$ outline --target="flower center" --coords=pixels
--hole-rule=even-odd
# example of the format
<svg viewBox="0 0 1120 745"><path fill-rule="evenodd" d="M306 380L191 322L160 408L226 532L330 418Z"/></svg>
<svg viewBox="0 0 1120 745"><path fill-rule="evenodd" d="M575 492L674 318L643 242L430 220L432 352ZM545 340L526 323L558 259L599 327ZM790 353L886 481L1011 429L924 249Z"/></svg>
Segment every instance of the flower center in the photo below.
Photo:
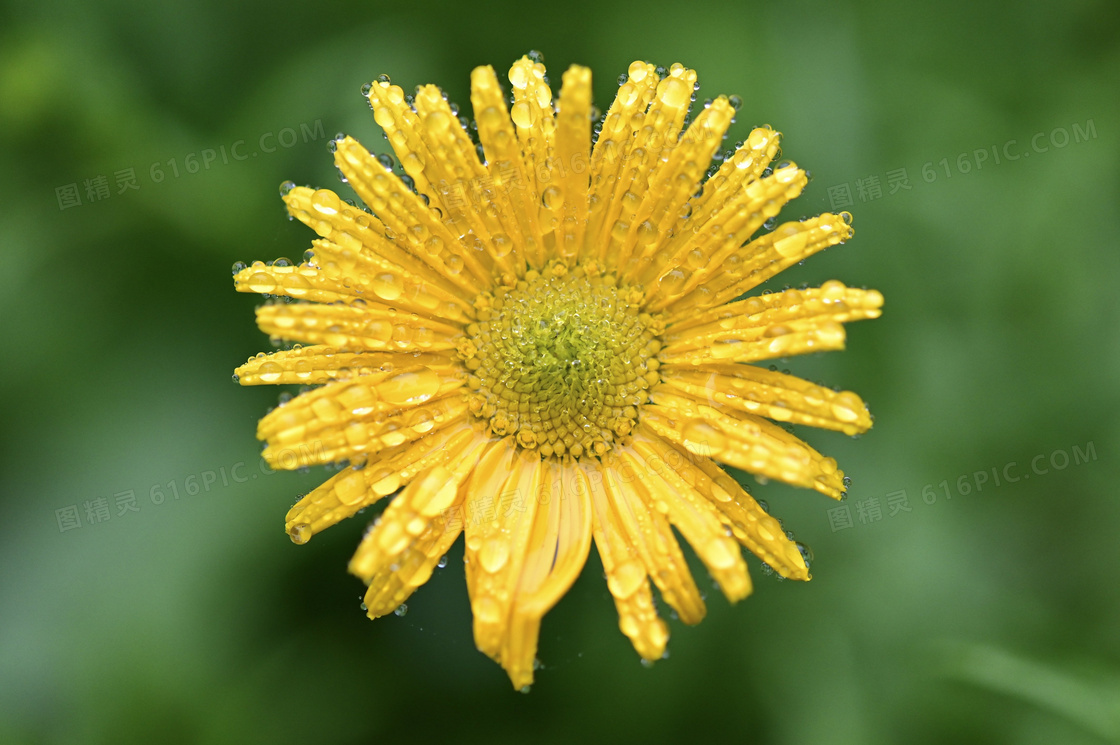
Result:
<svg viewBox="0 0 1120 745"><path fill-rule="evenodd" d="M659 380L655 356L661 347L655 336L664 329L659 320L639 311L643 293L633 288L618 287L614 276L601 274L594 262L569 270L563 263L554 263L541 272L531 271L514 287L501 288L477 298L478 321L467 328L469 338L460 343L459 353L470 373L471 411L475 416L488 421L491 431L498 436L514 434L521 447L536 448L545 456L602 455L633 430L639 407L648 400L648 389Z"/></svg>

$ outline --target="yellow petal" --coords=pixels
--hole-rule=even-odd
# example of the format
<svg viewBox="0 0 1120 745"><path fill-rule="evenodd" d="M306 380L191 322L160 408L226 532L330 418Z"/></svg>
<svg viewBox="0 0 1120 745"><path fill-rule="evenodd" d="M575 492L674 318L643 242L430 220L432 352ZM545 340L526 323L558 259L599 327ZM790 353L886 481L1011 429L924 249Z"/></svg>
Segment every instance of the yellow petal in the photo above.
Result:
<svg viewBox="0 0 1120 745"><path fill-rule="evenodd" d="M694 267L692 275L679 290L662 295L648 307L652 311L667 311L670 322L686 319L701 310L732 301L782 271L818 252L852 238L853 230L843 215L827 213L802 221L787 222L741 247L728 247L707 261Z"/></svg>
<svg viewBox="0 0 1120 745"><path fill-rule="evenodd" d="M603 462L604 486L627 538L637 549L647 572L659 589L665 602L677 612L681 620L687 624L698 624L706 613L706 607L672 531L670 522L642 486L641 477L632 464L609 454Z"/></svg>
<svg viewBox="0 0 1120 745"><path fill-rule="evenodd" d="M694 212L683 223L663 250L664 260L642 266L641 280L648 285L647 295L649 299L675 296L688 286L695 272L711 265L718 266L723 259L738 249L770 218L776 216L784 204L799 195L807 182L806 173L790 162L778 169L771 175L746 185L738 199L730 200L713 216L699 215Z"/></svg>
<svg viewBox="0 0 1120 745"><path fill-rule="evenodd" d="M434 295L441 301L451 303L462 312L469 312L470 293L431 270L439 267L439 262L425 263L431 255L427 241L433 229L439 226L424 213L407 232L396 236L395 242L386 238L387 228L377 217L341 202L336 194L328 190L314 190L304 187L293 187L285 194L284 199L290 213L316 231L324 241L316 243L314 263L325 275L350 282L366 277L359 288L371 291L392 289L375 280L378 274L392 274L409 286L401 290L409 299L416 291ZM350 141L342 141L343 152L356 155ZM368 163L374 174L379 164Z"/></svg>
<svg viewBox="0 0 1120 745"><path fill-rule="evenodd" d="M656 613L644 558L629 536L627 528L607 488L603 470L596 461L577 465L589 485L594 538L607 578L608 587L614 600L619 616L619 626L642 658L652 662L662 657L669 635L667 625Z"/></svg>
<svg viewBox="0 0 1120 745"><path fill-rule="evenodd" d="M491 283L488 272L460 242L456 233L452 233L435 211L407 188L396 175L388 171L356 141L348 137L336 142L335 163L356 193L382 221L396 243L422 260L444 279L462 289L467 296L474 296Z"/></svg>
<svg viewBox="0 0 1120 745"><path fill-rule="evenodd" d="M437 563L461 532L462 521L456 510L462 502L461 486L466 482L478 461L477 457L487 445L489 439L476 434L463 451L443 465L436 465L419 474L386 509L373 528L366 535L350 562L349 571L370 585L365 600L369 617L376 618L395 610L421 585L428 580Z"/></svg>
<svg viewBox="0 0 1120 745"><path fill-rule="evenodd" d="M290 469L348 459L358 459L424 436L436 426L467 416L467 397L462 393L451 393L464 384L459 375L443 376L428 368L418 366L331 383L294 399L270 412L259 422L257 436L268 444L261 456L275 468Z"/></svg>
<svg viewBox="0 0 1120 745"><path fill-rule="evenodd" d="M667 254L665 247L691 214L691 208L686 206L701 183L712 157L720 145L734 113L726 97L720 96L700 113L680 139L679 144L671 152L665 164L652 175L646 198L633 217L626 243L622 247L619 263L624 268L623 278L631 282L650 267L661 263Z"/></svg>
<svg viewBox="0 0 1120 745"><path fill-rule="evenodd" d="M603 121L603 126L592 152L590 171L591 187L591 202L595 204L586 233L587 239L586 255L597 260L605 266L616 266L619 248L628 233L630 221L621 218L624 210L631 215L637 205L637 196L629 197L629 188L638 173L637 167L647 154L632 152L636 133L645 125L646 110L656 90L659 80L653 64L637 61L630 66L628 80L622 84ZM616 231L614 226L620 222L624 225Z"/></svg>
<svg viewBox="0 0 1120 745"><path fill-rule="evenodd" d="M697 455L676 444L654 435L647 430L650 448L697 493L709 502L719 513L718 517L738 541L786 579L809 580L808 570L803 555L795 542L788 538L778 520L771 516L732 478L721 468L707 457Z"/></svg>
<svg viewBox="0 0 1120 745"><path fill-rule="evenodd" d="M664 384L698 401L719 404L748 413L766 417L772 420L835 430L854 435L868 430L872 424L869 411L858 395L850 391L837 392L791 375L742 364L709 364L699 366L663 365L658 371Z"/></svg>
<svg viewBox="0 0 1120 745"><path fill-rule="evenodd" d="M643 409L643 423L659 435L699 455L703 455L763 477L776 479L792 485L813 489L838 500L845 490L843 476L834 459L825 457L780 427L762 418L676 393L666 386L658 388L651 393L652 403Z"/></svg>
<svg viewBox="0 0 1120 745"><path fill-rule="evenodd" d="M383 306L367 304L357 299L351 305L275 304L259 306L256 312L258 325L262 331L272 336L308 344L322 344L352 352L365 351L414 351L423 352L454 350L462 333L460 327Z"/></svg>
<svg viewBox="0 0 1120 745"><path fill-rule="evenodd" d="M540 623L543 616L567 591L578 576L586 560L592 535L588 485L582 472L548 459L539 464L540 480L537 493L502 501L514 513L503 517L506 524L530 521L529 533L510 610L509 624L503 636L500 661L517 689L532 683ZM478 560L494 559L480 550ZM515 572L516 558L511 556L510 571Z"/></svg>
<svg viewBox="0 0 1120 745"><path fill-rule="evenodd" d="M477 123L480 142L484 148L487 169L493 188L493 202L511 246L514 261L521 265L528 261L540 262L543 255L543 241L538 220L538 203L528 183L529 168L523 157L498 79L492 67L476 67L471 76L471 100ZM501 236L492 236L491 241L499 241Z"/></svg>
<svg viewBox="0 0 1120 745"><path fill-rule="evenodd" d="M478 159L475 145L461 126L438 87L428 85L417 88L414 105L422 125L419 132L431 156L427 171L430 178L439 180L435 184L444 210L445 220L473 258L488 272L500 275L504 284L515 282L518 273L524 271L524 265L519 263L519 257L512 252L513 244L508 232L511 228L503 224L493 186L489 181L488 172ZM499 236L503 237L501 243L495 238Z"/></svg>
<svg viewBox="0 0 1120 745"><path fill-rule="evenodd" d="M477 437L476 431L461 418L447 426L438 423L424 438L381 451L362 463L344 470L302 498L287 514L285 529L295 542L304 543L314 535L355 514L412 481L420 471L455 460Z"/></svg>
<svg viewBox="0 0 1120 745"><path fill-rule="evenodd" d="M234 275L235 290L239 292L282 296L323 303L344 302L359 297L354 289L342 282L329 277L317 268L306 263L298 265L267 265L262 262L257 261Z"/></svg>
<svg viewBox="0 0 1120 745"><path fill-rule="evenodd" d="M579 258L583 245L588 213L589 166L591 130L591 72L587 67L573 66L564 72L556 116L555 154L548 173L549 181L542 184L542 222L554 225L554 240L558 256L569 261Z"/></svg>
<svg viewBox="0 0 1120 745"><path fill-rule="evenodd" d="M632 445L620 451L620 459L624 465L631 465L631 472L637 475L639 483L631 485L641 489L648 506L666 516L688 541L729 600L734 603L750 594L751 585L739 546L733 538L725 533L716 508L692 487L677 469L678 465L685 474L689 472L678 459L665 460L655 446L658 438L647 433L646 427L640 427L635 433Z"/></svg>
<svg viewBox="0 0 1120 745"><path fill-rule="evenodd" d="M531 194L535 195L535 210L548 183L541 183L540 174L550 174L551 166L550 162L555 141L555 118L552 105L552 93L544 79L546 70L542 63L533 61L525 56L513 64L508 74L512 89L513 102L510 113L518 139L521 143L526 169L526 181ZM543 242L538 248L536 255L528 257L536 267L543 267L549 255ZM548 232L548 226L542 225L542 233Z"/></svg>
<svg viewBox="0 0 1120 745"><path fill-rule="evenodd" d="M533 492L531 482L537 473L530 458L521 457L512 437L506 437L490 448L479 464L468 487L464 510L466 541L465 559L467 583L472 605L476 647L493 659L500 661L501 640L506 626L511 591L506 563L513 552L511 546L515 539L526 541L528 536L503 534L498 516L504 499Z"/></svg>
<svg viewBox="0 0 1120 745"><path fill-rule="evenodd" d="M423 365L443 375L452 375L459 367L455 357L446 353L419 353L406 355L398 352L342 352L326 345L312 345L268 354L260 353L234 370L240 385L287 384L319 385L333 381L392 369L400 365Z"/></svg>
<svg viewBox="0 0 1120 745"><path fill-rule="evenodd" d="M845 333L840 323L878 317L881 313L882 295L876 291L848 288L834 279L819 288L791 290L754 297L696 314L669 327L662 338L665 345L660 358L662 362L692 365L710 363L751 362L817 351L843 348Z"/></svg>

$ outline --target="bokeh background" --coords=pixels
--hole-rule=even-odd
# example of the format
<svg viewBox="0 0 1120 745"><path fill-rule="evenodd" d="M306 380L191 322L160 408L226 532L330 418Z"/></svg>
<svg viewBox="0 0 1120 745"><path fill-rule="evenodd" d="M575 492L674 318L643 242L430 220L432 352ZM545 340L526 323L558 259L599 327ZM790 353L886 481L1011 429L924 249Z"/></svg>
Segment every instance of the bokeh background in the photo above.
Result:
<svg viewBox="0 0 1120 745"><path fill-rule="evenodd" d="M0 314L6 334L0 376L3 446L0 452L0 740L6 743L459 742L710 739L757 743L1120 743L1120 408L1120 161L1120 6L1105 0L1061 4L947 1L925 10L894 2L678 3L311 4L307 3L6 2L0 12ZM845 503L771 484L753 489L816 554L811 584L777 581L751 558L756 594L734 608L710 590L708 619L693 629L672 621L671 657L646 669L621 634L594 550L581 579L543 622L538 679L529 696L513 692L503 671L473 648L459 546L401 616L369 622L359 608L362 586L344 570L366 522L352 519L298 548L282 532L284 512L325 473L272 473L260 467L254 425L279 392L233 385L232 368L269 344L252 322L256 298L233 293L228 268L237 260L299 258L314 236L286 218L276 188L283 179L340 189L326 141L344 131L384 153L385 145L358 88L383 72L407 88L435 81L469 112L468 71L478 64L507 65L531 48L542 51L555 81L571 62L593 66L596 100L605 110L630 60L680 61L700 72L700 98L736 93L745 99L728 144L764 122L784 131L784 155L813 170L813 181L784 219L846 207L855 214L856 239L778 277L777 285L835 279L884 291L884 318L850 326L848 352L789 360L783 368L864 394L878 420L861 439L808 431L810 443L836 457L855 481Z"/></svg>

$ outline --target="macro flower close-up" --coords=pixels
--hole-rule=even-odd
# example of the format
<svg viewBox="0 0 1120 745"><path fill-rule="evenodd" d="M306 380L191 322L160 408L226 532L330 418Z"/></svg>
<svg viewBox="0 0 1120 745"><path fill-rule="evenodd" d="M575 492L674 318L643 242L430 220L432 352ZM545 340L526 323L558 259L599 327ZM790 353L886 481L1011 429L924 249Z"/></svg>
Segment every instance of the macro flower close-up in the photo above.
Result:
<svg viewBox="0 0 1120 745"><path fill-rule="evenodd" d="M0 37L0 305L8 342L0 371L0 567L0 745L281 745L733 742L748 745L1120 744L1120 499L1120 302L1120 97L1120 3L671 2L457 3L91 3L8 3Z"/></svg>
<svg viewBox="0 0 1120 745"><path fill-rule="evenodd" d="M371 619L393 613L428 579L461 532L476 646L504 667L516 689L532 684L542 619L578 577L594 542L623 631L644 661L663 657L669 634L652 589L683 623L696 624L705 616L705 603L675 534L683 537L731 603L752 593L743 547L784 579L809 580L809 553L722 465L840 499L847 487L839 465L794 434L795 425L859 434L871 427L871 416L859 395L808 382L770 363L797 355L844 348L846 322L879 317L883 295L838 282L750 294L781 271L853 236L847 212L778 222L779 211L808 184L808 172L781 158L780 133L764 125L729 149L724 138L741 102L724 96L696 105L697 73L681 65L631 64L605 114L592 105L590 69L570 66L554 99L541 57L533 53L516 61L508 73L509 99L491 66L471 72L471 122L432 84L410 95L383 75L362 90L397 159L341 135L331 143L338 172L368 209L351 204L334 191L284 184L280 189L289 214L319 234L299 265L283 260L235 265L235 288L270 298L257 312L258 326L285 349L253 357L235 371L241 385L292 384L306 387L265 416L257 427L268 465L281 470L328 464L338 472L298 501L286 517L286 531L297 545L369 507L387 502L350 561L349 570L368 586L363 605Z"/></svg>

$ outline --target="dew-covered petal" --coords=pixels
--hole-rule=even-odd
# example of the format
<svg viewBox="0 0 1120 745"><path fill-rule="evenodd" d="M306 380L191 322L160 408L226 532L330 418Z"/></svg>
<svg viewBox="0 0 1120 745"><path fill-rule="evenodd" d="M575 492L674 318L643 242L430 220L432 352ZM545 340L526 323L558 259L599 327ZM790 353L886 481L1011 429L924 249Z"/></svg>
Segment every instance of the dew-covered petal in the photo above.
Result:
<svg viewBox="0 0 1120 745"><path fill-rule="evenodd" d="M704 365L663 365L658 370L664 384L700 402L722 405L777 421L835 430L854 435L868 430L872 424L870 413L858 395L850 391L838 392L791 375L744 364L713 363Z"/></svg>
<svg viewBox="0 0 1120 745"><path fill-rule="evenodd" d="M473 296L490 285L490 274L474 254L462 245L457 234L451 230L437 207L429 206L355 140L348 137L336 142L335 163L356 193L384 223L387 237L423 261L441 277L459 288L468 296Z"/></svg>
<svg viewBox="0 0 1120 745"><path fill-rule="evenodd" d="M661 658L670 634L667 625L656 613L644 557L629 536L628 529L607 489L605 476L601 465L596 461L576 465L589 485L594 538L607 578L608 587L617 609L620 629L643 659L651 662Z"/></svg>
<svg viewBox="0 0 1120 745"><path fill-rule="evenodd" d="M524 269L519 256L513 254L504 241L512 241L508 231L513 227L503 223L496 193L486 168L479 160L474 143L461 126L441 92L436 86L426 85L417 89L414 105L422 125L419 132L431 156L426 171L438 193L444 209L445 223L457 235L466 252L486 270L502 278L502 282L512 282Z"/></svg>
<svg viewBox="0 0 1120 745"><path fill-rule="evenodd" d="M360 457L422 437L436 424L467 416L467 395L456 391L463 385L463 378L456 373L442 375L431 368L416 366L331 383L302 395L278 407L264 417L258 425L257 437L268 444L261 456L275 468L290 469Z"/></svg>
<svg viewBox="0 0 1120 745"><path fill-rule="evenodd" d="M823 456L798 438L763 418L677 393L666 385L651 392L651 404L643 408L643 423L659 435L698 455L703 455L763 477L776 479L792 485L813 489L838 500L845 490L843 476L834 459Z"/></svg>
<svg viewBox="0 0 1120 745"><path fill-rule="evenodd" d="M289 511L285 520L285 529L295 542L304 543L314 535L369 506L411 482L419 472L457 459L478 435L464 418L444 422L433 422L425 437L382 450L354 466L348 467L302 498Z"/></svg>
<svg viewBox="0 0 1120 745"><path fill-rule="evenodd" d="M524 505L525 514L511 515L511 519L532 521L510 612L509 625L502 644L501 661L516 688L532 683L540 624L543 616L567 591L578 576L586 560L592 537L589 491L585 476L579 471L550 459L540 463L541 476L537 492L526 497L520 506L514 500L509 507L516 512ZM494 558L479 551L479 560Z"/></svg>
<svg viewBox="0 0 1120 745"><path fill-rule="evenodd" d="M512 556L517 563L522 559L528 538L528 521L504 523L502 513L512 508L515 499L531 502L535 490L534 481L539 482L539 456L527 457L525 451L518 450L512 437L505 437L486 453L469 483L464 508L466 542L465 567L474 620L474 637L478 649L497 661L501 662L501 644L507 625L515 575L511 574L508 562Z"/></svg>
<svg viewBox="0 0 1120 745"><path fill-rule="evenodd" d="M686 319L699 311L732 301L784 270L820 251L850 239L854 232L844 216L827 213L813 218L785 223L741 247L728 246L710 261L702 262L694 260L690 265L691 275L679 289L663 293L649 305L649 310L666 312L669 322Z"/></svg>
<svg viewBox="0 0 1120 745"><path fill-rule="evenodd" d="M778 520L767 513L742 486L709 458L692 453L680 445L668 441L643 428L642 435L651 451L718 512L717 516L735 539L783 577L788 579L809 580L808 569L800 549L786 534Z"/></svg>
<svg viewBox="0 0 1120 745"><path fill-rule="evenodd" d="M532 60L526 55L511 65L508 75L512 90L513 101L510 112L518 140L521 144L526 170L526 184L533 198L534 205L538 205L551 177L551 160L555 143L555 116L552 104L552 94L548 84L544 82L546 70L543 64ZM527 256L536 268L543 267L550 255L542 241L534 255ZM542 234L548 232L549 226L541 225Z"/></svg>
<svg viewBox="0 0 1120 745"><path fill-rule="evenodd" d="M651 307L661 296L670 297L687 287L695 271L703 271L705 266L715 266L745 243L771 218L775 217L786 203L799 196L807 181L806 173L790 162L775 170L771 175L753 182L745 187L737 200L730 201L714 216L706 220L694 214L687 218L667 243L655 261L645 262L639 266L639 279L648 286L647 294Z"/></svg>
<svg viewBox="0 0 1120 745"><path fill-rule="evenodd" d="M730 602L736 602L750 594L751 585L739 546L733 538L726 534L718 512L712 504L703 498L682 475L692 473L675 458L669 461L665 460L655 446L656 436L649 434L644 427L639 427L630 446L621 450L619 456L622 466L637 476L637 483L631 485L640 491L649 508L666 516L688 541Z"/></svg>
<svg viewBox="0 0 1120 745"><path fill-rule="evenodd" d="M666 603L676 611L682 621L687 624L698 624L706 613L706 608L672 530L670 521L643 487L641 475L630 462L610 453L604 460L602 472L605 477L605 488L628 540L636 547L648 574L653 580Z"/></svg>
<svg viewBox="0 0 1120 745"><path fill-rule="evenodd" d="M347 352L325 345L314 345L275 352L270 354L259 353L234 370L240 385L284 384L321 385L335 380L390 371L399 367L421 365L434 370L442 375L450 375L460 368L454 355L440 352Z"/></svg>
<svg viewBox="0 0 1120 745"><path fill-rule="evenodd" d="M589 182L588 162L590 155L591 123L591 70L585 67L573 65L563 75L556 115L555 154L548 182L543 184L541 222L553 226L555 249L559 257L568 260L578 259L583 246L588 214Z"/></svg>
<svg viewBox="0 0 1120 745"><path fill-rule="evenodd" d="M417 475L389 505L363 539L349 565L349 571L369 585L365 598L368 616L374 619L394 611L421 585L429 579L435 567L462 530L461 506L463 495L461 488L477 465L479 456L489 444L489 438L476 433L461 451L457 452L443 464L434 465Z"/></svg>
<svg viewBox="0 0 1120 745"><path fill-rule="evenodd" d="M621 248L619 263L624 280L632 280L645 268L658 261L670 240L683 225L691 210L687 204L697 189L731 121L734 111L726 97L721 96L700 112L671 151L662 167L652 173L645 199L632 218L627 237Z"/></svg>
<svg viewBox="0 0 1120 745"><path fill-rule="evenodd" d="M491 235L495 251L499 253L505 250L503 240L509 240L509 250L515 263L522 266L529 261L539 262L543 252L543 240L538 219L538 201L528 182L529 167L526 163L496 74L491 66L474 68L471 77L471 100L477 123L479 139L484 149L487 169L492 187L493 203L506 235Z"/></svg>
<svg viewBox="0 0 1120 745"><path fill-rule="evenodd" d="M845 336L841 323L877 317L881 314L882 295L876 291L848 288L833 279L818 288L791 290L754 297L696 314L668 327L662 338L665 345L660 358L663 363L692 365L708 363L751 362L811 352L843 348Z"/></svg>
<svg viewBox="0 0 1120 745"><path fill-rule="evenodd" d="M438 271L441 262L432 258L432 246L429 241L438 225L428 210L418 203L410 205L421 213L407 216L411 221L402 233L393 232L378 217L344 203L330 190L314 190L304 187L293 187L283 196L289 213L313 229L326 242L316 246L314 264L330 276L351 280L362 274L392 273L422 290L467 311L471 294ZM374 183L378 181L378 169L388 174L380 163L363 161L354 141L345 139L337 143L344 149L344 155L367 166L359 171L347 159L348 170L354 170L356 176L372 174ZM371 186L367 191L377 194ZM389 180L390 189L396 185Z"/></svg>
<svg viewBox="0 0 1120 745"><path fill-rule="evenodd" d="M383 306L367 304L359 300L349 305L324 305L300 303L267 304L256 308L258 328L271 336L307 344L324 345L351 352L370 351L434 352L454 349L463 333L459 326Z"/></svg>
<svg viewBox="0 0 1120 745"><path fill-rule="evenodd" d="M603 120L603 125L592 152L590 168L590 203L592 207L586 242L585 255L598 261L605 266L612 266L617 258L617 245L611 253L611 234L618 222L624 223L617 229L619 245L629 229L629 221L619 219L625 209L630 214L636 209L638 198L629 196L631 185L640 172L639 165L646 155L645 151L632 152L636 133L645 125L646 111L655 93L659 80L653 64L637 61L630 66L627 78L621 85Z"/></svg>

